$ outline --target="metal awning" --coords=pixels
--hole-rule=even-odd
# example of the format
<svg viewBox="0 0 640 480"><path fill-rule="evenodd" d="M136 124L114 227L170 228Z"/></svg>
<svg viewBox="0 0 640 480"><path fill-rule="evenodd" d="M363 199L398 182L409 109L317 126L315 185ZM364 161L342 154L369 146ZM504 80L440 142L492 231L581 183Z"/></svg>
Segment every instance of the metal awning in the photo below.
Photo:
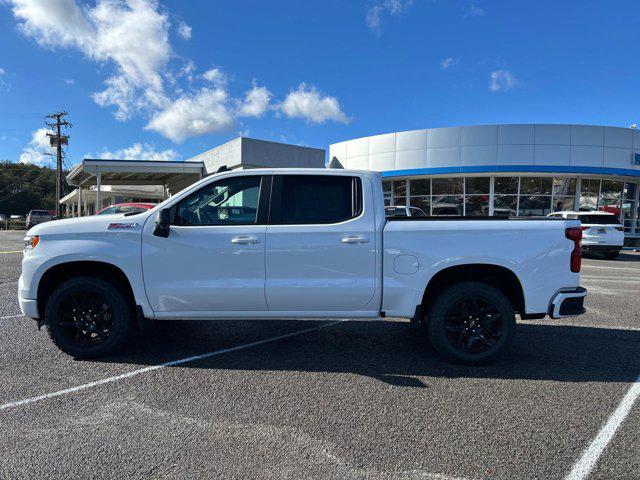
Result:
<svg viewBox="0 0 640 480"><path fill-rule="evenodd" d="M162 161L134 160L85 159L73 168L67 176L67 182L71 185L81 187L103 185L188 185L202 178L205 173L203 162Z"/></svg>

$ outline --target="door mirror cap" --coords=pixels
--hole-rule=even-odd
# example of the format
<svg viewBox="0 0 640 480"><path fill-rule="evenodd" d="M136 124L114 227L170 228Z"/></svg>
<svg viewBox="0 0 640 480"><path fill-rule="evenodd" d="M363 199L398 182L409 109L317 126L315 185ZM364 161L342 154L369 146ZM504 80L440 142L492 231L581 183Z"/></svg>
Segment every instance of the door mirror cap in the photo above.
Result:
<svg viewBox="0 0 640 480"><path fill-rule="evenodd" d="M158 212L155 224L153 230L153 235L165 238L169 236L170 231L171 217L171 209L165 208Z"/></svg>

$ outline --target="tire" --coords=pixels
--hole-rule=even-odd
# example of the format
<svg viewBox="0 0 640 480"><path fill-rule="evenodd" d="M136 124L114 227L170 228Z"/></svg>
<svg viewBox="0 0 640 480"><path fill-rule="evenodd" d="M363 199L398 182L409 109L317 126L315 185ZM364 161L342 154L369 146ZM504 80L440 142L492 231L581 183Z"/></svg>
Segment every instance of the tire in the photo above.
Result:
<svg viewBox="0 0 640 480"><path fill-rule="evenodd" d="M605 259L609 260L613 260L617 258L619 255L619 251L612 251L604 253L604 255Z"/></svg>
<svg viewBox="0 0 640 480"><path fill-rule="evenodd" d="M516 324L513 308L509 300L499 290L480 282L465 282L455 284L439 294L432 304L427 317L427 332L429 340L438 353L453 362L474 365L483 364L498 357L505 352L513 340Z"/></svg>
<svg viewBox="0 0 640 480"><path fill-rule="evenodd" d="M45 322L50 338L60 350L77 359L98 358L113 354L122 348L129 337L134 316L132 307L126 295L110 282L95 277L80 277L63 282L52 294L48 300L45 309ZM69 312L83 312L77 314Z"/></svg>

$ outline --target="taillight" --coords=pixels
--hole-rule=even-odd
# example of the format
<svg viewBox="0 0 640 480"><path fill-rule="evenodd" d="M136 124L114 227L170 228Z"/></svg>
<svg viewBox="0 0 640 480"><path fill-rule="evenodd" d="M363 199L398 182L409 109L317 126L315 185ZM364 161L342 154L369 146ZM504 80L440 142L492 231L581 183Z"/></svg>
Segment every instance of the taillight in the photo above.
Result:
<svg viewBox="0 0 640 480"><path fill-rule="evenodd" d="M576 273L580 272L581 266L581 250L582 230L586 227L572 227L565 230L565 234L566 238L572 240L574 243L574 247L571 253L570 262L570 271Z"/></svg>
<svg viewBox="0 0 640 480"><path fill-rule="evenodd" d="M622 226L617 226L614 228L618 231L624 231L624 227Z"/></svg>
<svg viewBox="0 0 640 480"><path fill-rule="evenodd" d="M591 227L586 226L582 226L580 227L581 231L583 231L587 230Z"/></svg>

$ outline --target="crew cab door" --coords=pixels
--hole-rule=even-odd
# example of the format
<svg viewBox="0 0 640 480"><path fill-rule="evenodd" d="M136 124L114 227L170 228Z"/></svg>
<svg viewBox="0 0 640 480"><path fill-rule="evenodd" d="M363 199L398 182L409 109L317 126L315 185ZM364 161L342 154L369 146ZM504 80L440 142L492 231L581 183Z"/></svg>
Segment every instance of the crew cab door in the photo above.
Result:
<svg viewBox="0 0 640 480"><path fill-rule="evenodd" d="M269 310L274 311L328 312L364 310L375 294L376 256L376 239L373 207L363 203L363 188L367 189L367 194L371 199L370 182L363 183L359 177L346 175L274 175L266 248L266 266L267 278L265 291Z"/></svg>
<svg viewBox="0 0 640 480"><path fill-rule="evenodd" d="M177 317L200 311L202 316L225 316L219 312L238 311L267 311L264 292L265 282L265 244L266 214L271 184L271 176L234 174L203 186L171 207L173 221L167 238L152 235L154 219L150 219L145 225L142 244L142 262L145 286L148 299L154 311Z"/></svg>

